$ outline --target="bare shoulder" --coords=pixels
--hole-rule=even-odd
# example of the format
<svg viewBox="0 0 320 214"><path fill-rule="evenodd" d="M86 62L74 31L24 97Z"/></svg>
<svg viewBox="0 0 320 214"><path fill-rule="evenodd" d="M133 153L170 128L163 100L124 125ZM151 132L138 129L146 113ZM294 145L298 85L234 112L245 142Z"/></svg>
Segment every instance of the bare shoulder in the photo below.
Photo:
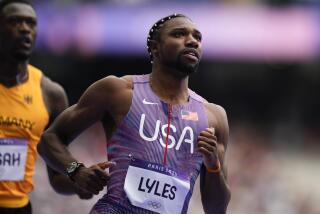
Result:
<svg viewBox="0 0 320 214"><path fill-rule="evenodd" d="M95 90L102 90L105 92L112 92L110 93L116 92L120 89L131 89L133 84L132 82L132 78L133 77L129 76L118 77L111 75L97 81L90 86L89 89L92 88Z"/></svg>
<svg viewBox="0 0 320 214"><path fill-rule="evenodd" d="M89 88L85 91L80 100L80 103L87 100L91 102L101 102L105 101L109 103L110 104L114 99L115 98L120 96L127 92L127 91L132 89L132 78L129 77L131 76L118 77L110 75L97 81L88 87Z"/></svg>
<svg viewBox="0 0 320 214"><path fill-rule="evenodd" d="M229 134L229 128L227 114L225 110L222 106L212 103L206 102L204 104L208 117L209 128L210 127L211 127L215 128L216 134L218 138L220 143L223 143L226 147L227 143Z"/></svg>
<svg viewBox="0 0 320 214"><path fill-rule="evenodd" d="M61 85L53 81L47 77L43 75L42 78L41 83L41 87L44 99L45 104L50 116L50 120L52 120L60 113L66 108L68 107L68 99L66 94L65 91Z"/></svg>
<svg viewBox="0 0 320 214"><path fill-rule="evenodd" d="M66 94L65 91L61 85L56 82L52 81L51 79L46 76L43 75L41 83L42 90L45 96L49 96L55 98L55 99L59 99L59 97L64 96Z"/></svg>
<svg viewBox="0 0 320 214"><path fill-rule="evenodd" d="M126 83L128 88L133 89L133 77L131 75L127 75L125 76L124 76L120 79L123 79Z"/></svg>
<svg viewBox="0 0 320 214"><path fill-rule="evenodd" d="M213 103L205 102L204 105L206 110L209 117L217 117L217 119L221 119L225 118L226 120L227 115L225 109L221 106Z"/></svg>
<svg viewBox="0 0 320 214"><path fill-rule="evenodd" d="M132 78L129 76L120 77L112 76L108 76L101 79L92 84L84 93L81 97L77 105L79 108L83 108L95 109L95 111L104 112L109 112L110 115L114 115L118 114L118 110L121 110L123 106L127 107L130 103L132 92Z"/></svg>

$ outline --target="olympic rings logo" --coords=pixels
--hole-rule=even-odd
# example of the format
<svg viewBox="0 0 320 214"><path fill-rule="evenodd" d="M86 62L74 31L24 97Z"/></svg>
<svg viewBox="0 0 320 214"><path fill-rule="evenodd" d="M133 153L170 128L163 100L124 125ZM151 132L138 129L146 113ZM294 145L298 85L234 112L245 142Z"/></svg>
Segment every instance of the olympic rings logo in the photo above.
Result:
<svg viewBox="0 0 320 214"><path fill-rule="evenodd" d="M160 202L153 201L149 201L148 200L147 205L155 209L158 209L162 206Z"/></svg>

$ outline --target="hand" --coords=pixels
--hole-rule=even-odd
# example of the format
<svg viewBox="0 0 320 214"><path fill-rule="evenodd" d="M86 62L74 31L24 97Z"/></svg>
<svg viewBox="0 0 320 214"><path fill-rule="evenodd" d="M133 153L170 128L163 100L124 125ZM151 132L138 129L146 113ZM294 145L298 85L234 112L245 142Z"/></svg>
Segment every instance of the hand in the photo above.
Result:
<svg viewBox="0 0 320 214"><path fill-rule="evenodd" d="M75 185L75 192L78 196L80 199L91 199L93 196L93 194L81 188L76 184Z"/></svg>
<svg viewBox="0 0 320 214"><path fill-rule="evenodd" d="M110 167L115 166L115 162L111 162L107 161L108 162L104 162L93 165L91 167L87 168L88 167L83 167L79 168L75 175L74 174L73 178L76 184L80 188L82 192L82 196L89 196L86 194L93 194L97 195L107 184L107 183L110 178L110 174L103 170ZM78 194L80 198L82 197Z"/></svg>
<svg viewBox="0 0 320 214"><path fill-rule="evenodd" d="M213 128L207 128L206 130L201 132L198 138L198 151L203 154L204 158L204 164L207 169L212 169L210 170L218 169L220 166L220 162L219 158L220 154L217 141L217 137L215 135L215 129Z"/></svg>

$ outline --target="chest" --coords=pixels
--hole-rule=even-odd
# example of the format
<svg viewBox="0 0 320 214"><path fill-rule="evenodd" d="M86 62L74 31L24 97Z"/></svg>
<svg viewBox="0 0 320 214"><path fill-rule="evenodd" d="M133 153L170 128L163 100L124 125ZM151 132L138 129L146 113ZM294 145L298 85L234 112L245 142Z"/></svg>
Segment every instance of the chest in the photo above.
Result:
<svg viewBox="0 0 320 214"><path fill-rule="evenodd" d="M22 87L17 87L12 89L0 89L0 130L2 135L7 136L12 136L29 137L32 135L40 135L47 124L48 120L48 114L46 110L40 88L30 87L26 90Z"/></svg>
<svg viewBox="0 0 320 214"><path fill-rule="evenodd" d="M133 106L130 113L131 115L131 125L135 127L138 137L145 142L156 142L164 148L167 144L169 149L173 149L177 151L182 150L187 150L190 154L194 153L194 147L197 137L202 130L206 128L207 124L207 119L203 114L202 109L192 105L178 106L171 106L160 101L158 102L142 100L142 105Z"/></svg>

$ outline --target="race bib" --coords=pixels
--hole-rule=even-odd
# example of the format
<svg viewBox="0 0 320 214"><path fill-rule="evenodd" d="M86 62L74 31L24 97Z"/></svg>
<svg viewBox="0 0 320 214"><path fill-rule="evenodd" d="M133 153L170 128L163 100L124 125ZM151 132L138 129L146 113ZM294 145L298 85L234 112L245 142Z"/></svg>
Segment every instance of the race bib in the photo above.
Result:
<svg viewBox="0 0 320 214"><path fill-rule="evenodd" d="M125 180L124 189L132 205L162 214L181 214L186 196L190 189L190 182L188 177L186 174L160 164L153 163L138 159L133 158L130 163Z"/></svg>
<svg viewBox="0 0 320 214"><path fill-rule="evenodd" d="M3 181L19 181L24 179L25 170L25 166L27 154L27 140L18 138L0 138L0 180Z"/></svg>

